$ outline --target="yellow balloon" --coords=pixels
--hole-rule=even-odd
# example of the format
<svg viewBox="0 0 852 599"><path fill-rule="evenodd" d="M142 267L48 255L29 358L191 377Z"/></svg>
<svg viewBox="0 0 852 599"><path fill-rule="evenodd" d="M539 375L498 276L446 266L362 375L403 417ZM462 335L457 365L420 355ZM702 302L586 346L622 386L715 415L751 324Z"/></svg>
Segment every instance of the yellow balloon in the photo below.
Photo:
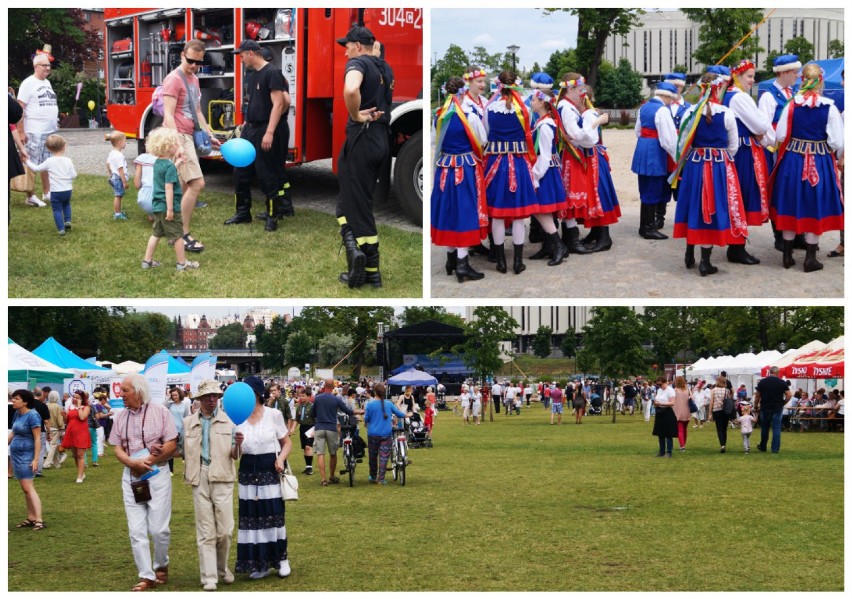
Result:
<svg viewBox="0 0 852 599"><path fill-rule="evenodd" d="M89 100L87 105L88 105L89 110L94 110L95 106L96 106L95 102L93 100Z"/></svg>

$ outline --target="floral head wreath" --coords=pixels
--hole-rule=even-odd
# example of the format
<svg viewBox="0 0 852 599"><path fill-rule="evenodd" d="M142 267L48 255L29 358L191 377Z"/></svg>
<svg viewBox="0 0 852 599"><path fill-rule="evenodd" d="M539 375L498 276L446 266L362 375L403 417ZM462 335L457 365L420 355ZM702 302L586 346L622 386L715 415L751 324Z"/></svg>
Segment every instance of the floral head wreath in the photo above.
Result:
<svg viewBox="0 0 852 599"><path fill-rule="evenodd" d="M741 75L747 71L751 69L756 69L755 64L751 61L747 59L743 59L735 66L731 68L731 73L735 75Z"/></svg>
<svg viewBox="0 0 852 599"><path fill-rule="evenodd" d="M531 98L535 98L544 102L548 103L552 103L552 99L549 95L544 93L541 89L535 89L531 94Z"/></svg>
<svg viewBox="0 0 852 599"><path fill-rule="evenodd" d="M486 77L486 72L480 69L474 69L464 73L463 77L465 81L470 81L477 78L482 77Z"/></svg>
<svg viewBox="0 0 852 599"><path fill-rule="evenodd" d="M580 77L577 79L573 79L565 81L560 81L560 88L575 87L582 86L586 84L585 77Z"/></svg>

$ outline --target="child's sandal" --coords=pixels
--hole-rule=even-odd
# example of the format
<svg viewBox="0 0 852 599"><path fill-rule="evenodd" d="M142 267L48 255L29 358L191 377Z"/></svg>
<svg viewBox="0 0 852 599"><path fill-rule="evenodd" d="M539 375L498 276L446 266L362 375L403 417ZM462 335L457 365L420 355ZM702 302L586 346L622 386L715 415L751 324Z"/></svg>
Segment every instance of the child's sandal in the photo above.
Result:
<svg viewBox="0 0 852 599"><path fill-rule="evenodd" d="M32 527L32 530L42 530L46 528L45 522L41 521L35 521Z"/></svg>

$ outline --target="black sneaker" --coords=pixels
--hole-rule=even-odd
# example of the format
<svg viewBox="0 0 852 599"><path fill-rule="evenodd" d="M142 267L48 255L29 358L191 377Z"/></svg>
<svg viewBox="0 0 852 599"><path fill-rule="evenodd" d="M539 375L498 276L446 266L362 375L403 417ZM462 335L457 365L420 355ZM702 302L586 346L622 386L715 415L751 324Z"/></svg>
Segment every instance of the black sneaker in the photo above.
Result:
<svg viewBox="0 0 852 599"><path fill-rule="evenodd" d="M765 446L758 445L757 448L758 451L761 452L765 453L767 450Z"/></svg>
<svg viewBox="0 0 852 599"><path fill-rule="evenodd" d="M726 453L726 447L724 446L722 446L719 452L723 454Z"/></svg>

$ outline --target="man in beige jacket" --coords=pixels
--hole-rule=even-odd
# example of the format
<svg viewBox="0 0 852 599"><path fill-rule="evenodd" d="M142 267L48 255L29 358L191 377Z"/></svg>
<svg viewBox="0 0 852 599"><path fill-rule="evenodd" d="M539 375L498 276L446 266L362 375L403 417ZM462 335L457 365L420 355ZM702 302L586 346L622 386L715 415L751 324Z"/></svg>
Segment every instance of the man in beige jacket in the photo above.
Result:
<svg viewBox="0 0 852 599"><path fill-rule="evenodd" d="M225 584L231 584L235 577L227 565L234 524L233 489L236 478L235 461L236 456L235 441L236 436L242 437L241 433L234 434L234 424L219 406L219 401L223 394L216 381L208 380L200 383L197 398L200 404L200 409L184 420L184 431L185 481L193 487L193 495L201 582L205 591L215 591L220 577Z"/></svg>

